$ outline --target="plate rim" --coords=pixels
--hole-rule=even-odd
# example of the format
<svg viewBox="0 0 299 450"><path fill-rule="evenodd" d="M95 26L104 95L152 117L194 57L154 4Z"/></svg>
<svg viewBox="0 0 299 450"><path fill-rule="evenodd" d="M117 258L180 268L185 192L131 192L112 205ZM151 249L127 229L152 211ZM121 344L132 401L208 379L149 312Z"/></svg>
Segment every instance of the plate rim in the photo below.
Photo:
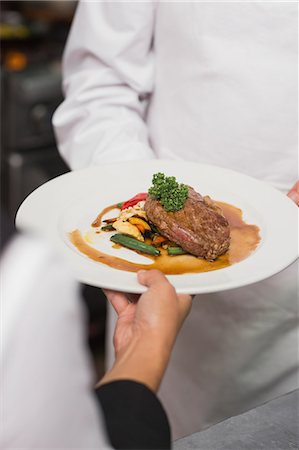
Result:
<svg viewBox="0 0 299 450"><path fill-rule="evenodd" d="M56 183L60 183L62 179L77 179L81 177L86 173L102 171L117 167L124 167L134 165L158 165L160 166L167 165L177 166L178 164L186 166L190 165L199 167L203 170L205 169L215 171L219 171L228 175L233 174L238 177L249 180L250 183L254 183L270 192L275 192L275 195L279 195L284 202L289 201L291 206L292 202L282 192L265 182L238 171L214 165L189 161L158 159L150 159L152 160L126 161L103 164L99 166L85 168L69 172L58 176L50 180L37 188L24 199L17 212L15 222L17 228L26 229L22 223L22 216L29 203L35 201L36 196L45 195L42 193L47 192L50 185L55 187ZM212 286L201 287L199 292L195 292L195 287L185 287L184 289L179 286L176 287L177 292L182 292L194 294L197 293L208 293L228 290L246 286L252 284L257 283L282 271L292 264L298 257L297 251L284 266L279 268L276 266L269 270L259 276L251 277L245 277L242 285L239 280L221 283L216 288ZM84 279L77 274L76 277L81 282L99 287L117 290L124 290L116 283L107 282L99 284L94 284L85 274ZM138 284L135 286L130 286L130 292L140 293L146 290L143 286ZM222 272L227 269L230 269L245 262L254 256L255 252L247 258L239 263L213 272ZM199 277L201 273L191 274ZM64 242L60 242L60 245L67 246ZM293 211L297 210L295 203ZM168 276L172 281L172 276ZM204 272L206 274L211 272ZM258 252L259 248L255 251Z"/></svg>

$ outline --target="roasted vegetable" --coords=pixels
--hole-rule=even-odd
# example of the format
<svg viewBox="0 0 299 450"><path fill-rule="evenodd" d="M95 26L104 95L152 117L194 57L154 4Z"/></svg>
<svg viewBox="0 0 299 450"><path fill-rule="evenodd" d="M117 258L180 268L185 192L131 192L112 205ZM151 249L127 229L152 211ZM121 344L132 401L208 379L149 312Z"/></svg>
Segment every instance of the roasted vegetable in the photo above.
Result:
<svg viewBox="0 0 299 450"><path fill-rule="evenodd" d="M141 233L143 236L145 232L145 231L144 227L142 226L144 225L137 224L135 225Z"/></svg>
<svg viewBox="0 0 299 450"><path fill-rule="evenodd" d="M149 254L154 256L158 256L160 254L159 250L152 246L139 241L129 236L122 234L115 234L109 239L113 242L119 244L123 246L139 252Z"/></svg>
<svg viewBox="0 0 299 450"><path fill-rule="evenodd" d="M102 227L101 228L102 231L114 231L115 229L112 224L107 224L109 225L106 225Z"/></svg>
<svg viewBox="0 0 299 450"><path fill-rule="evenodd" d="M151 240L153 239L154 235L155 234L151 231L145 230L144 235L145 237Z"/></svg>
<svg viewBox="0 0 299 450"><path fill-rule="evenodd" d="M160 235L155 235L153 238L153 245L155 246L159 246L167 241L168 239Z"/></svg>
<svg viewBox="0 0 299 450"><path fill-rule="evenodd" d="M140 241L144 242L144 237L136 226L127 221L118 220L113 223L114 230L115 229L121 233L129 235L135 238Z"/></svg>
<svg viewBox="0 0 299 450"><path fill-rule="evenodd" d="M150 226L151 228L154 232L159 234L159 231L155 225L151 222L150 221Z"/></svg>
<svg viewBox="0 0 299 450"><path fill-rule="evenodd" d="M103 220L105 223L110 224L114 222L118 219L116 216L115 218L111 218Z"/></svg>
<svg viewBox="0 0 299 450"><path fill-rule="evenodd" d="M139 217L145 220L147 219L146 213L145 212L143 208L138 204L137 204L133 206L121 211L119 216L118 219L125 221L132 217Z"/></svg>
<svg viewBox="0 0 299 450"><path fill-rule="evenodd" d="M168 247L167 249L168 255L173 256L177 255L181 255L188 254L188 252L187 252L180 247Z"/></svg>
<svg viewBox="0 0 299 450"><path fill-rule="evenodd" d="M151 228L148 223L144 220L138 217L130 217L129 220L130 223L134 225L141 225L144 229L145 230L151 231Z"/></svg>
<svg viewBox="0 0 299 450"><path fill-rule="evenodd" d="M146 193L139 193L132 198L122 204L121 208L122 210L133 206L141 201L147 200L146 199L148 194Z"/></svg>

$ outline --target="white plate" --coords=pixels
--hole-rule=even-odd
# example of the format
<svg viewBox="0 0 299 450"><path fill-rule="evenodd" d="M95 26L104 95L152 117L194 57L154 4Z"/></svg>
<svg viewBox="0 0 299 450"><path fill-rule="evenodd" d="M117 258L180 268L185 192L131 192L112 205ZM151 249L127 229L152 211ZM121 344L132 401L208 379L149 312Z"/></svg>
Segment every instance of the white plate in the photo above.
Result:
<svg viewBox="0 0 299 450"><path fill-rule="evenodd" d="M92 221L105 206L125 200L140 192L146 191L150 185L153 173L160 171L177 177L178 181L191 185L203 195L209 195L214 199L232 204L242 209L244 219L248 223L257 225L260 229L261 241L258 247L247 259L228 267L218 270L204 273L167 276L178 292L195 293L214 292L244 286L264 279L277 273L292 263L297 257L297 207L290 199L273 188L255 179L233 171L213 166L179 161L150 160L149 161L116 163L72 172L53 179L36 190L23 202L17 214L16 224L19 229L28 231L36 231L45 235L66 258L72 269L74 276L80 281L90 285L136 293L142 292L146 289L138 284L135 273L117 270L91 260L77 251L68 240L67 233L77 228L83 232L89 229ZM125 249L117 250L117 256L124 257L137 262L151 262L145 258ZM107 250L111 252L111 244Z"/></svg>

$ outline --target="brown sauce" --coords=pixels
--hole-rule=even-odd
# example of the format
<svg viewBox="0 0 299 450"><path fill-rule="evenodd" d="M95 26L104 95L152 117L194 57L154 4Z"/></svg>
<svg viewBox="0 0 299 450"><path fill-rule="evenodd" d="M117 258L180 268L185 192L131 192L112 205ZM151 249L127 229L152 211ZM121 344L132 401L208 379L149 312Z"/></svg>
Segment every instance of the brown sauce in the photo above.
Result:
<svg viewBox="0 0 299 450"><path fill-rule="evenodd" d="M102 252L87 244L79 230L75 230L69 234L70 240L79 251L93 260L107 265L116 269L132 272L136 272L141 269L146 270L157 269L168 275L199 272L206 272L220 269L231 265L241 261L248 257L256 248L260 241L259 228L255 225L250 225L245 223L242 218L242 211L238 208L229 204L220 202L216 202L221 208L230 225L231 242L228 252L211 262L191 255L169 256L167 250L161 249L161 255L156 257L147 255L154 262L151 264L140 264L131 262ZM93 227L99 227L105 214L116 208L116 204L106 208L100 213L92 224Z"/></svg>
<svg viewBox="0 0 299 450"><path fill-rule="evenodd" d="M94 227L100 227L102 222L102 218L109 212L114 209L120 209L118 208L117 208L117 204L113 204L115 205L108 206L101 211L96 218L92 223L91 226Z"/></svg>

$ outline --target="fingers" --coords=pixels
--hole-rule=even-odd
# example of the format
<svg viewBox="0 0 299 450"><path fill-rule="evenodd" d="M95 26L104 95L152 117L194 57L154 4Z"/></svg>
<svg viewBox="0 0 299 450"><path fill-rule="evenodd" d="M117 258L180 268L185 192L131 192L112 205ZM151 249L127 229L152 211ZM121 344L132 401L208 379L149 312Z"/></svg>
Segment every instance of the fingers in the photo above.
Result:
<svg viewBox="0 0 299 450"><path fill-rule="evenodd" d="M179 308L182 321L187 317L190 311L191 310L193 297L191 295L187 294L179 294L178 297Z"/></svg>
<svg viewBox="0 0 299 450"><path fill-rule="evenodd" d="M288 193L287 195L299 206L299 182L298 180Z"/></svg>
<svg viewBox="0 0 299 450"><path fill-rule="evenodd" d="M151 270L147 271L140 271L137 273L138 281L145 286L149 287L149 291L155 290L155 296L159 291L159 297L163 288L165 293L165 289L170 290L170 294L175 298L177 298L180 316L183 321L186 318L190 311L192 304L192 296L188 294L181 294L177 295L173 287L164 274L157 270Z"/></svg>
<svg viewBox="0 0 299 450"><path fill-rule="evenodd" d="M111 304L118 315L119 315L127 308L128 304L128 299L125 293L120 292L106 289L103 289L104 292L108 300Z"/></svg>
<svg viewBox="0 0 299 450"><path fill-rule="evenodd" d="M155 287L159 288L160 287L171 286L165 275L161 272L157 270L150 270L146 271L140 270L137 274L138 281L145 286L151 288Z"/></svg>

